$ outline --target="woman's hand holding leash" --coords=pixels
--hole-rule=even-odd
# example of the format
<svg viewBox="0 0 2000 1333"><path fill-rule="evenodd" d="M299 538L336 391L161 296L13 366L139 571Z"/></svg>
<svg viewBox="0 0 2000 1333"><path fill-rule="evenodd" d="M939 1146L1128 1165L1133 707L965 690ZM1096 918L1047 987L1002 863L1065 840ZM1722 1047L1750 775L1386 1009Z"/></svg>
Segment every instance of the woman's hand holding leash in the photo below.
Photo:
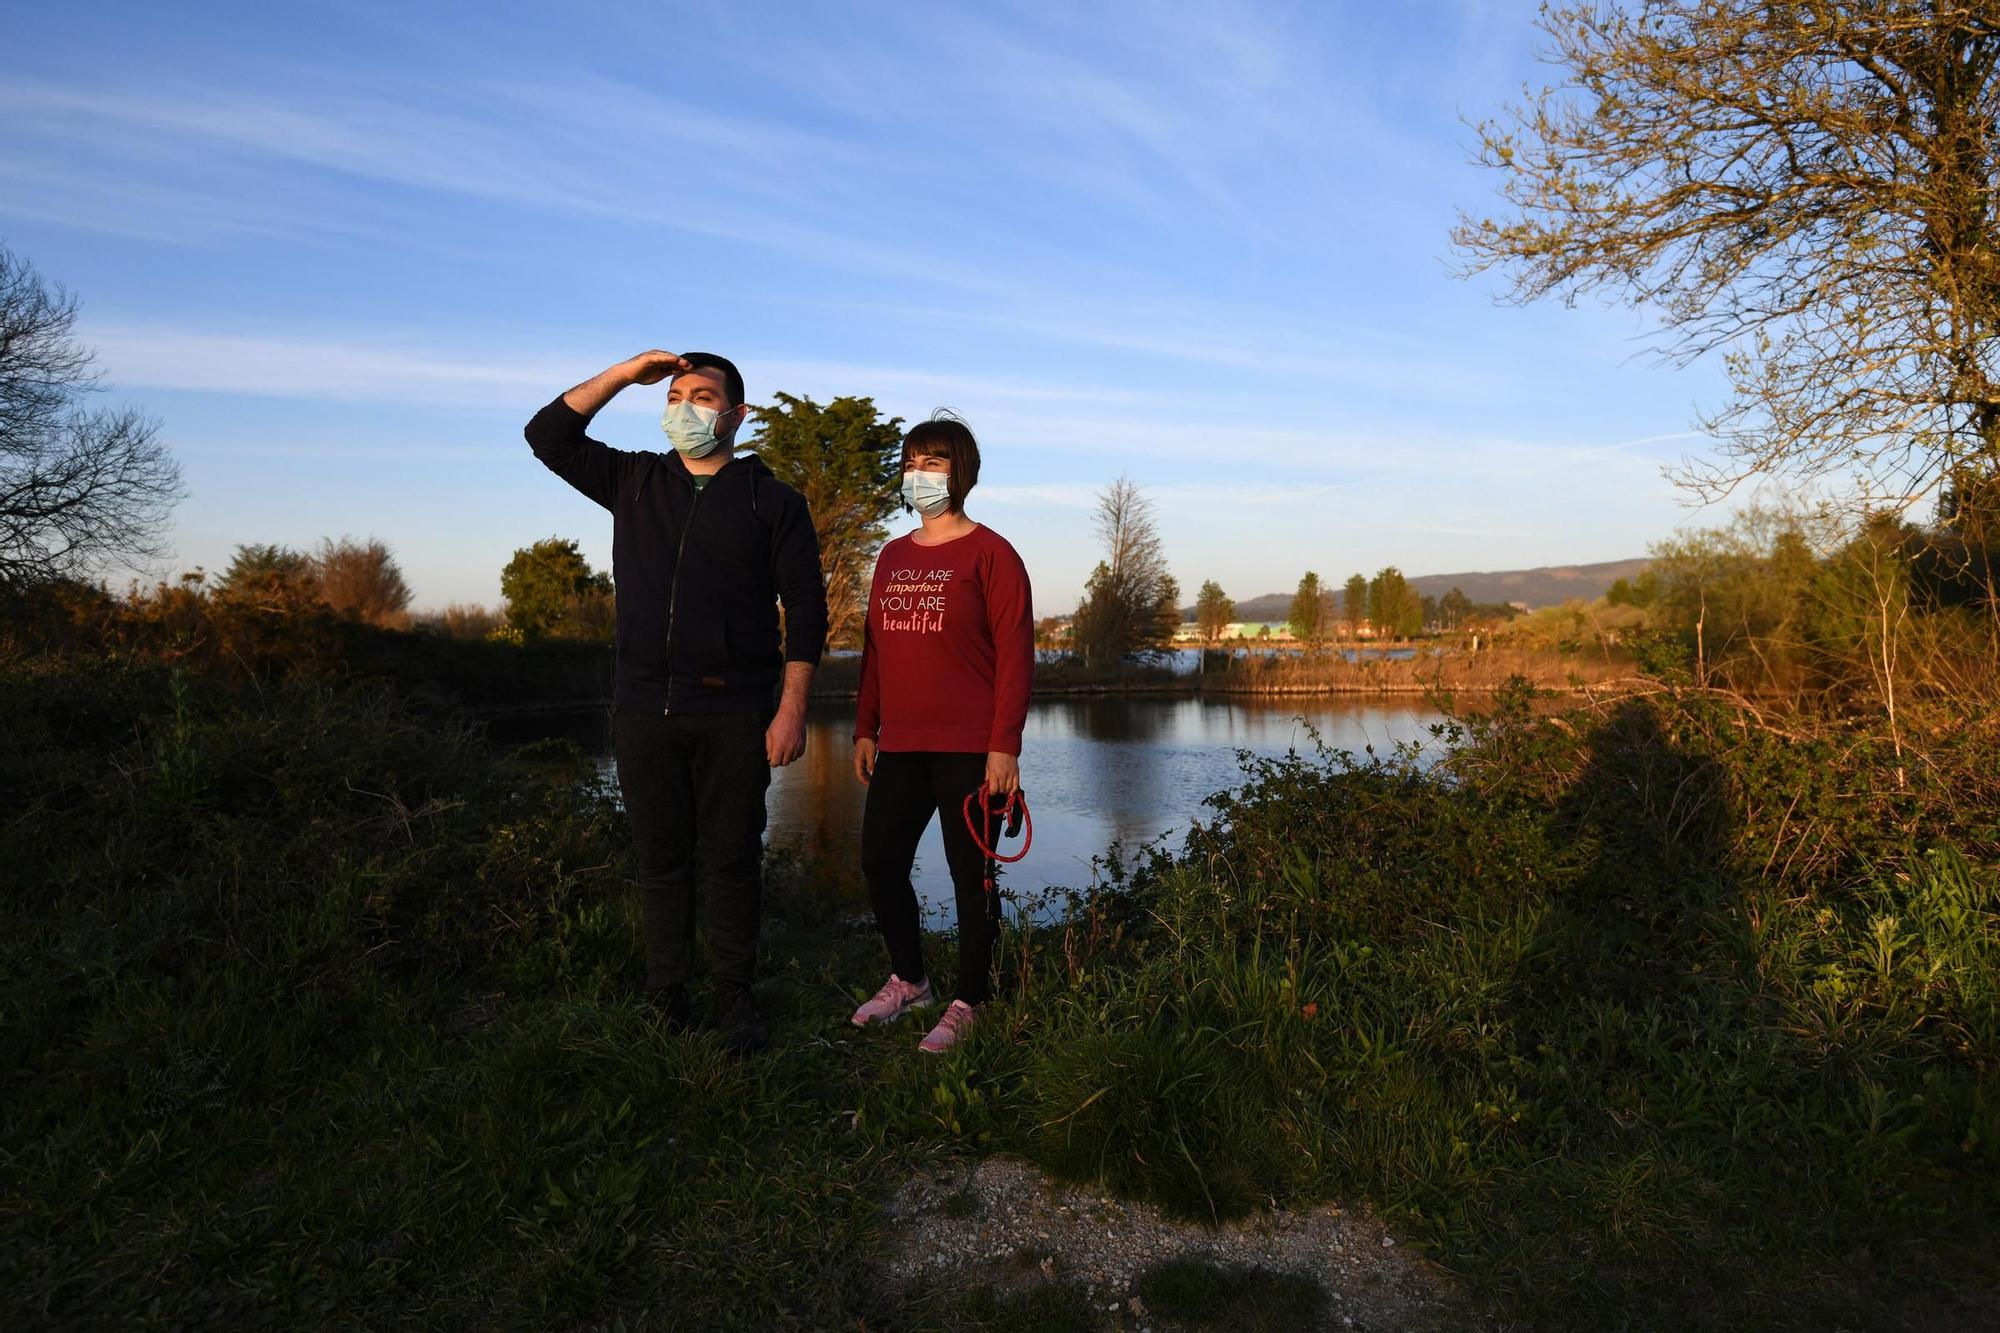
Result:
<svg viewBox="0 0 2000 1333"><path fill-rule="evenodd" d="M987 757L985 785L993 794L1004 797L1012 794L1020 789L1020 776L1017 756L1002 752L989 752Z"/></svg>
<svg viewBox="0 0 2000 1333"><path fill-rule="evenodd" d="M984 886L989 893L996 889L997 864L1012 864L1024 858L1033 844L1032 820L1024 791L1018 787L1004 796L983 784L965 797L962 810L968 832L985 861ZM1020 848L1011 855L1000 852L997 847L1002 838L1018 835L1023 839Z"/></svg>

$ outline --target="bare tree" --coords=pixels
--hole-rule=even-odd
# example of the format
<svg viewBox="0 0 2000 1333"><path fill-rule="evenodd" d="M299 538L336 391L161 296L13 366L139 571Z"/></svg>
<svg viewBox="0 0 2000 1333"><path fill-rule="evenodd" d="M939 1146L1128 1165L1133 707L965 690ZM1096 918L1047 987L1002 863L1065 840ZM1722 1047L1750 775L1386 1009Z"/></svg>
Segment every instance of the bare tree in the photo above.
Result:
<svg viewBox="0 0 2000 1333"><path fill-rule="evenodd" d="M1078 609L1073 633L1088 662L1099 662L1156 648L1162 631L1170 635L1178 616L1178 587L1170 574L1150 501L1138 484L1122 474L1102 491L1092 523L1104 545L1104 558L1088 580L1085 597Z"/></svg>
<svg viewBox="0 0 2000 1333"><path fill-rule="evenodd" d="M157 436L157 424L131 409L86 409L81 403L98 385L90 352L73 339L76 303L62 288L46 285L30 264L0 246L0 587L80 575L106 564L163 556L163 533L173 505L182 495L178 468Z"/></svg>
<svg viewBox="0 0 2000 1333"><path fill-rule="evenodd" d="M1483 163L1503 173L1511 217L1462 220L1453 237L1470 271L1504 268L1519 300L1604 292L1650 310L1665 322L1658 349L1677 364L1720 351L1733 386L1732 399L1703 423L1719 440L1719 458L1683 469L1678 479L1709 499L1758 474L1858 479L1866 497L1905 502L1949 489L1970 497L2000 470L2000 219L1994 182L2000 165L2000 0L1639 0L1631 5L1571 4L1545 10L1540 24L1553 45L1543 55L1564 77L1480 128Z"/></svg>

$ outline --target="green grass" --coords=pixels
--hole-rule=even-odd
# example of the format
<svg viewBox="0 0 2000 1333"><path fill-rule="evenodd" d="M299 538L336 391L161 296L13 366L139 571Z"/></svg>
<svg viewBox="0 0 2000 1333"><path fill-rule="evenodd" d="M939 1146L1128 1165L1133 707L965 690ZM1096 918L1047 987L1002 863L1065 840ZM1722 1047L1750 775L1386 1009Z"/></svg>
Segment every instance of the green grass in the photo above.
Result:
<svg viewBox="0 0 2000 1333"><path fill-rule="evenodd" d="M1477 1307L1533 1326L1976 1327L2000 1291L2000 853L1992 746L1972 727L1905 788L1866 738L1783 739L1701 703L1660 700L1539 721L1521 700L1502 707L1443 771L1307 758L1257 765L1174 857L1156 856L1073 897L1060 924L1007 934L1002 963L1018 997L952 1058L918 1061L911 1031L853 1034L843 1016L881 970L880 944L782 864L775 868L765 961L777 1049L734 1064L706 1037L672 1038L632 996L639 960L618 815L581 753L559 742L499 756L466 728L373 686L226 686L201 676L77 661L18 664L1 672L0 1098L0 1311L9 1327L1090 1327L1073 1288L880 1294L860 1261L883 1242L879 1205L919 1160L1005 1150L1201 1220L1329 1198L1367 1202L1464 1280ZM1235 1275L1156 1271L1193 1313Z"/></svg>
<svg viewBox="0 0 2000 1333"><path fill-rule="evenodd" d="M941 1299L925 1301L913 1314L919 1326L945 1327L969 1333L1089 1333L1103 1325L1081 1286L1067 1281L1047 1281L1025 1289L1009 1290L987 1285L976 1286L967 1291L947 1293Z"/></svg>

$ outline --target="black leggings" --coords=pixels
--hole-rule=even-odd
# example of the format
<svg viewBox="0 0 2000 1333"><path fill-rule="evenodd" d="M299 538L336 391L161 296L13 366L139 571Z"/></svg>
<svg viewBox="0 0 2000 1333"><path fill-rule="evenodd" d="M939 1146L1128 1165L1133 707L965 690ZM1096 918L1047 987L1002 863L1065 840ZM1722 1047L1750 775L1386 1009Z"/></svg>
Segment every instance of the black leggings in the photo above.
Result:
<svg viewBox="0 0 2000 1333"><path fill-rule="evenodd" d="M956 896L959 948L956 997L974 1006L989 999L993 948L999 925L999 897L984 888L984 858L968 832L962 811L966 797L985 781L985 753L923 752L880 752L867 793L862 830L862 868L895 974L914 983L927 977L923 956L919 905L910 877L919 841L934 812L941 816L943 841Z"/></svg>

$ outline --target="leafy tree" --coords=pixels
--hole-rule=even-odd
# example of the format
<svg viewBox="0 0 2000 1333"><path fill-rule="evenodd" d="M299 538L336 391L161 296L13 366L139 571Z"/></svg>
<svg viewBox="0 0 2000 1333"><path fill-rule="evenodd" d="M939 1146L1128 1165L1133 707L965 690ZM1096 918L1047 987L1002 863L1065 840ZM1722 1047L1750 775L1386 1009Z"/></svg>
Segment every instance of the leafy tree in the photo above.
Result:
<svg viewBox="0 0 2000 1333"><path fill-rule="evenodd" d="M1288 619L1289 627L1295 638L1309 645L1317 645L1323 638L1323 599L1321 582L1316 572L1307 571L1300 580L1289 608Z"/></svg>
<svg viewBox="0 0 2000 1333"><path fill-rule="evenodd" d="M1420 597L1397 568L1392 566L1383 568L1367 585L1368 617L1375 627L1378 635L1386 637L1410 638L1422 630L1423 610Z"/></svg>
<svg viewBox="0 0 2000 1333"><path fill-rule="evenodd" d="M214 586L214 594L221 599L251 604L274 610L298 609L316 603L321 595L314 559L301 552L275 544L245 544L237 546L230 564Z"/></svg>
<svg viewBox="0 0 2000 1333"><path fill-rule="evenodd" d="M1818 653L1817 664L1834 685L1871 688L1889 711L1893 723L1899 685L1911 671L1913 606L1910 551L1920 543L1920 535L1891 513L1873 515L1853 537L1820 566L1810 569L1811 597L1804 614L1807 637Z"/></svg>
<svg viewBox="0 0 2000 1333"><path fill-rule="evenodd" d="M1627 606L1644 609L1653 605L1659 596L1659 579L1657 573L1649 568L1631 580L1621 577L1613 582L1606 594L1607 604L1614 606Z"/></svg>
<svg viewBox="0 0 2000 1333"><path fill-rule="evenodd" d="M312 571L320 599L339 615L387 627L402 627L408 624L407 608L412 594L388 546L375 538L363 543L347 538L324 541L312 560Z"/></svg>
<svg viewBox="0 0 2000 1333"><path fill-rule="evenodd" d="M506 624L521 637L610 638L615 621L610 576L591 569L574 540L551 537L515 551L501 574L501 591L506 600Z"/></svg>
<svg viewBox="0 0 2000 1333"><path fill-rule="evenodd" d="M1218 583L1211 580L1203 583L1196 599L1196 618L1203 642L1211 646L1219 641L1227 626L1235 617L1235 605Z"/></svg>
<svg viewBox="0 0 2000 1333"><path fill-rule="evenodd" d="M2000 165L2000 15L1990 0L1854 3L1813 0L1638 0L1637 4L1567 4L1545 10L1540 22L1566 80L1481 127L1483 163L1502 173L1510 216L1462 220L1453 237L1473 272L1497 265L1511 275L1516 299L1612 293L1660 319L1662 354L1680 364L1720 350L1734 394L1704 425L1719 438L1720 460L1680 478L1712 496L1757 473L1810 478L1854 470L1870 492L1901 501L1934 489L2000 499L1985 483L2000 472L2000 219L1994 184Z"/></svg>
<svg viewBox="0 0 2000 1333"><path fill-rule="evenodd" d="M1122 475L1101 492L1093 523L1107 553L1089 578L1073 624L1073 638L1088 664L1115 661L1123 655L1152 650L1158 644L1162 607L1178 597L1178 591L1168 571L1150 500L1136 483Z"/></svg>
<svg viewBox="0 0 2000 1333"><path fill-rule="evenodd" d="M1182 613L1179 604L1180 595L1178 582L1169 574L1161 579L1156 595L1152 629L1153 642L1162 645L1170 645L1182 622Z"/></svg>
<svg viewBox="0 0 2000 1333"><path fill-rule="evenodd" d="M87 409L83 401L98 387L90 352L73 339L76 304L62 289L47 287L30 264L0 246L0 587L78 576L102 565L164 556L164 531L173 506L182 494L179 469L157 436L158 426L133 409Z"/></svg>
<svg viewBox="0 0 2000 1333"><path fill-rule="evenodd" d="M752 413L759 424L757 451L776 476L801 492L808 502L819 543L826 585L830 644L854 647L860 643L873 561L887 534L885 523L900 507L901 418L881 419L871 397L842 396L823 406L812 400L779 392L776 406L755 408Z"/></svg>
<svg viewBox="0 0 2000 1333"><path fill-rule="evenodd" d="M1686 532L1652 546L1653 565L1646 575L1654 581L1653 620L1659 629L1680 639L1701 683L1724 682L1743 686L1784 682L1796 674L1807 654L1803 635L1816 565L1803 517L1752 508L1727 527Z"/></svg>
<svg viewBox="0 0 2000 1333"><path fill-rule="evenodd" d="M1357 572L1347 580L1343 592L1343 606L1345 617L1348 622L1350 636L1358 637L1362 626L1368 620L1368 580Z"/></svg>
<svg viewBox="0 0 2000 1333"><path fill-rule="evenodd" d="M1459 629L1473 610L1473 603L1460 588L1454 586L1438 601L1438 618L1446 629Z"/></svg>
<svg viewBox="0 0 2000 1333"><path fill-rule="evenodd" d="M1499 603L1473 603L1466 615L1466 623L1477 623L1489 626L1496 626L1512 621L1521 615L1520 609L1510 603Z"/></svg>

